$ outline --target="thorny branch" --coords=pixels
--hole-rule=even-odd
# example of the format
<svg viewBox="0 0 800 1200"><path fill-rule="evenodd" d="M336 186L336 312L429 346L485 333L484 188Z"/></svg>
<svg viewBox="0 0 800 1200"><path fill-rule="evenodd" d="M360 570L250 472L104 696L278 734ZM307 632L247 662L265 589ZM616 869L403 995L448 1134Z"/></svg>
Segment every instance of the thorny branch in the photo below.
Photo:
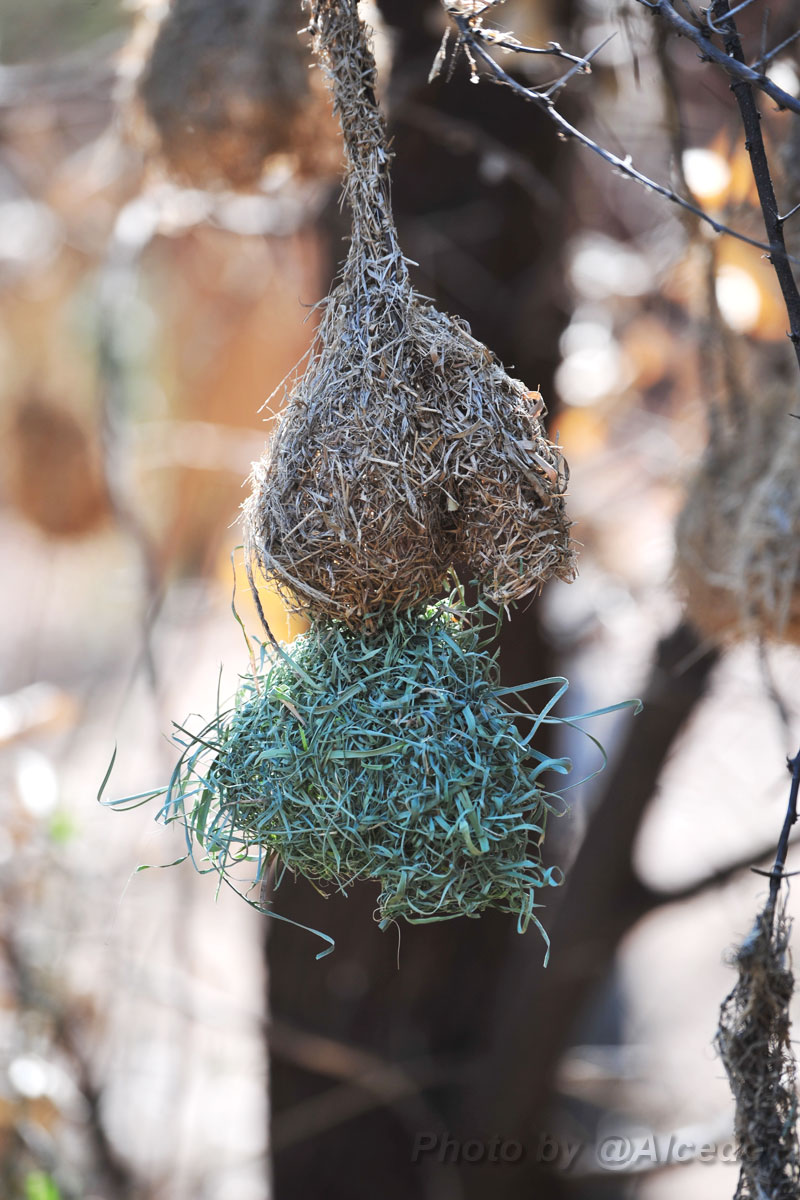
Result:
<svg viewBox="0 0 800 1200"><path fill-rule="evenodd" d="M676 193L673 189L651 178L634 167L630 154L623 158L604 147L569 121L556 107L554 98L566 82L566 76L544 89L526 86L503 69L486 47L496 45L494 31L483 28L478 15L463 16L458 10L464 6L452 4L446 7L458 31L456 51L463 50L468 58L474 77L477 77L476 60L480 61L490 72L495 81L509 87L524 99L536 105L553 123L564 140L573 139L597 155L624 176L635 181L646 189L662 196L707 224L717 233L726 234L773 255L776 251L775 244L768 244L748 236L718 221L702 208ZM584 73L590 70L590 60L597 53L598 47L581 62L580 70ZM800 263L784 251L784 260L788 268L789 262ZM800 344L795 344L800 356Z"/></svg>
<svg viewBox="0 0 800 1200"><path fill-rule="evenodd" d="M800 367L800 294L787 254L783 229L785 219L780 216L761 129L761 119L751 85L743 80L738 80L730 85L738 105L746 138L745 145L749 154L766 230L771 246L770 260L775 270L790 322L790 337ZM731 60L742 62L744 57L741 42L735 22L730 14L728 0L716 0L712 6L714 17L723 22L722 31L725 41L725 50Z"/></svg>
<svg viewBox="0 0 800 1200"><path fill-rule="evenodd" d="M792 827L797 822L798 795L800 791L800 749L794 758L786 761L792 778L787 810L776 853L774 864L770 873L770 882L769 899L765 912L772 922L775 913L780 886L785 877L785 867Z"/></svg>
<svg viewBox="0 0 800 1200"><path fill-rule="evenodd" d="M800 100L775 84L759 67L767 65L775 55L798 35L794 35L782 45L759 60L751 67L741 60L728 54L713 43L705 31L679 14L669 0L637 0L641 5L662 18L676 34L689 38L699 47L702 61L710 61L722 67L734 80L743 82L761 91L775 101L780 109L788 109L800 115ZM714 18L708 17L709 31L723 36L724 31L713 23ZM740 5L732 12L740 11Z"/></svg>

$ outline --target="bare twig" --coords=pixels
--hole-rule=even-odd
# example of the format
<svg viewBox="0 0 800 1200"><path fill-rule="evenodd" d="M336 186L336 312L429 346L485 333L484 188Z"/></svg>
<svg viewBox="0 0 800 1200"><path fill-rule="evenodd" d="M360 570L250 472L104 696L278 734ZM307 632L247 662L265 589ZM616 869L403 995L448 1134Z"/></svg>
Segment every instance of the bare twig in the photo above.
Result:
<svg viewBox="0 0 800 1200"><path fill-rule="evenodd" d="M776 48L774 53L763 55L752 68L745 62L729 55L715 45L701 28L682 17L668 0L637 0L655 15L661 16L676 33L693 41L700 48L702 60L715 62L737 81L743 81L765 93L782 109L788 109L800 115L800 100L777 85L761 71L754 68L766 65L782 47ZM710 29L722 36L725 30L716 27L709 14L708 23ZM738 12L742 6L738 5L732 12Z"/></svg>
<svg viewBox="0 0 800 1200"><path fill-rule="evenodd" d="M633 180L648 190L660 195L697 217L718 233L726 234L766 252L771 255L774 251L774 246L757 240L729 227L713 218L709 213L676 193L673 189L652 179L634 167L630 154L623 158L602 146L564 117L555 106L554 99L536 88L527 87L507 73L495 60L484 45L486 31L474 25L473 18L452 15L459 33L458 46L462 47L472 59L479 59L488 68L496 81L510 88L543 111L556 127L564 140L573 139L600 157L624 176ZM800 266L800 261L786 254L786 261L797 262Z"/></svg>
<svg viewBox="0 0 800 1200"><path fill-rule="evenodd" d="M511 34L496 30L485 29L481 31L484 39L495 47L505 49L515 53L536 56L556 57L574 64L588 73L590 69L588 56L584 57L572 54L564 50L558 42L549 42L546 47L529 46L521 42ZM464 15L451 5L445 5L446 10L451 16Z"/></svg>
<svg viewBox="0 0 800 1200"><path fill-rule="evenodd" d="M798 794L800 793L800 749L794 758L786 760L791 776L790 794L785 817L770 878L769 901L764 913L773 921L775 913L780 886L783 880L791 830L797 819Z"/></svg>
<svg viewBox="0 0 800 1200"><path fill-rule="evenodd" d="M739 108L746 139L745 143L749 156L771 250L770 259L776 274L789 318L791 341L800 367L800 293L789 261L783 230L761 129L761 119L751 84L739 78L730 84ZM744 58L741 42L735 22L729 14L728 0L714 0L713 15L724 22L726 55L733 61L743 62Z"/></svg>
<svg viewBox="0 0 800 1200"><path fill-rule="evenodd" d="M723 36L724 31L716 26L714 17L716 17L712 9L707 9L704 15L709 29L720 36ZM733 16L752 4L754 0L742 0L742 3L738 4L735 8L728 13L729 16Z"/></svg>
<svg viewBox="0 0 800 1200"><path fill-rule="evenodd" d="M784 39L770 51L764 54L752 64L752 69L756 71L767 66L771 62L786 48L800 38L800 28Z"/></svg>
<svg viewBox="0 0 800 1200"><path fill-rule="evenodd" d="M577 73L591 73L591 62L616 35L612 33L605 38L588 53L584 59L574 65L552 84L542 91L543 96L549 99L556 97Z"/></svg>

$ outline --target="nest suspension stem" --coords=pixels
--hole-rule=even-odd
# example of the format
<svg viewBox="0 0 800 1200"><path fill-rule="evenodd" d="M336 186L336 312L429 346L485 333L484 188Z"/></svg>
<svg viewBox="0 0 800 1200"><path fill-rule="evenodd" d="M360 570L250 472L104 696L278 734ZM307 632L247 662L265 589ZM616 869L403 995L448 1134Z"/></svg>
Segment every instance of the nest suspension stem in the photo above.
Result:
<svg viewBox="0 0 800 1200"><path fill-rule="evenodd" d="M392 157L388 144L384 120L376 100L376 65L365 26L359 17L357 0L307 0L311 11L310 30L313 34L315 53L331 77L335 109L341 123L347 167L344 194L352 210L353 228L348 267L380 264L380 275L364 280L365 285L382 286L387 275L396 284L407 284L408 271L399 243L391 206L389 169Z"/></svg>

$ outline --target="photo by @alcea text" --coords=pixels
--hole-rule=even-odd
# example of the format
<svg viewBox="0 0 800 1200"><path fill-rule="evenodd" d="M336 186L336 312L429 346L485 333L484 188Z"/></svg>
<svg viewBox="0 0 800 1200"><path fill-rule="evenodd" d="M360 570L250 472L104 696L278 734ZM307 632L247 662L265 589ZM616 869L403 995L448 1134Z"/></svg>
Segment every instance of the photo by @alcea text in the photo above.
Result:
<svg viewBox="0 0 800 1200"><path fill-rule="evenodd" d="M539 1133L524 1142L495 1134L488 1138L459 1139L450 1133L434 1132L416 1132L411 1153L411 1163L433 1163L458 1166L513 1166L530 1160L555 1171L588 1174L602 1171L634 1173L660 1167L693 1163L708 1164L716 1163L736 1164L738 1160L735 1140L702 1140L694 1130L675 1133L659 1133L644 1131L604 1134L593 1140Z"/></svg>

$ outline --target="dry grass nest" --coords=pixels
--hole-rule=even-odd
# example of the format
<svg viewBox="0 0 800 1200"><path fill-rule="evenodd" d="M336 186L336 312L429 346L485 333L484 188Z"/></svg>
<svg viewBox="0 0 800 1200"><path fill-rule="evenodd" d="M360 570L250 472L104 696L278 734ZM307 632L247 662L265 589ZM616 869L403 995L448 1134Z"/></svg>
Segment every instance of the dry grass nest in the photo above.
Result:
<svg viewBox="0 0 800 1200"><path fill-rule="evenodd" d="M715 437L692 484L677 526L676 575L686 597L687 614L702 633L716 641L757 637L800 643L800 421L791 418L793 397L783 393L764 402L747 416L745 426L733 426Z"/></svg>
<svg viewBox="0 0 800 1200"><path fill-rule="evenodd" d="M378 291L367 298L378 319L370 332L360 327L358 298L346 281L329 302L315 354L293 392L266 459L255 467L253 493L245 508L248 548L266 577L274 579L293 605L358 623L384 606L407 608L440 591L452 565L480 581L491 600L504 604L538 590L548 577L572 578L574 568L564 504L567 470L562 454L542 435L539 398L510 377L466 328L404 290L393 305L381 305Z"/></svg>
<svg viewBox="0 0 800 1200"><path fill-rule="evenodd" d="M789 961L789 925L783 905L775 912L770 905L759 916L751 934L735 954L734 963L738 971L738 982L722 1006L716 1042L736 1103L735 1129L742 1166L735 1200L795 1200L800 1192L800 1147L798 1143L796 1073L791 1040L790 1005L794 989L794 980Z"/></svg>
<svg viewBox="0 0 800 1200"><path fill-rule="evenodd" d="M485 651L486 632L474 612L451 601L408 612L367 635L336 621L320 620L283 651L266 651L260 671L244 681L233 708L220 713L200 734L189 736L167 793L162 815L184 823L194 853L199 846L213 868L230 881L242 862L256 863L256 877L263 877L271 861L325 889L345 890L358 879L379 884L378 918L382 927L400 916L411 922L431 922L459 916L475 917L490 906L516 915L521 932L535 916L537 890L561 882L559 869L542 865L541 849L547 815L561 803L541 786L541 774L548 769L565 774L570 764L544 756L530 742L542 722L553 722L549 703L539 716L524 706L532 728L526 737L516 728L507 690L497 686L495 661Z"/></svg>
<svg viewBox="0 0 800 1200"><path fill-rule="evenodd" d="M296 35L303 18L298 0L175 0L158 30L136 90L151 127L150 138L170 170L181 182L197 187L250 187L258 182L268 156L290 153L301 169L314 170L323 158L326 172L332 164L329 118L323 92L315 88L308 71L307 52Z"/></svg>
<svg viewBox="0 0 800 1200"><path fill-rule="evenodd" d="M249 554L295 606L359 624L385 607L403 610L438 592L453 565L480 582L490 600L505 604L537 591L550 576L572 579L574 564L564 500L568 469L560 450L547 440L541 422L543 407L538 393L509 377L487 348L471 336L467 323L444 315L415 293L398 240L389 202L389 153L382 118L375 102L375 64L353 0L311 0L315 51L330 75L348 163L345 194L353 214L353 235L341 281L328 299L307 368L291 389L286 409L265 459L254 469L253 494L244 509Z"/></svg>

